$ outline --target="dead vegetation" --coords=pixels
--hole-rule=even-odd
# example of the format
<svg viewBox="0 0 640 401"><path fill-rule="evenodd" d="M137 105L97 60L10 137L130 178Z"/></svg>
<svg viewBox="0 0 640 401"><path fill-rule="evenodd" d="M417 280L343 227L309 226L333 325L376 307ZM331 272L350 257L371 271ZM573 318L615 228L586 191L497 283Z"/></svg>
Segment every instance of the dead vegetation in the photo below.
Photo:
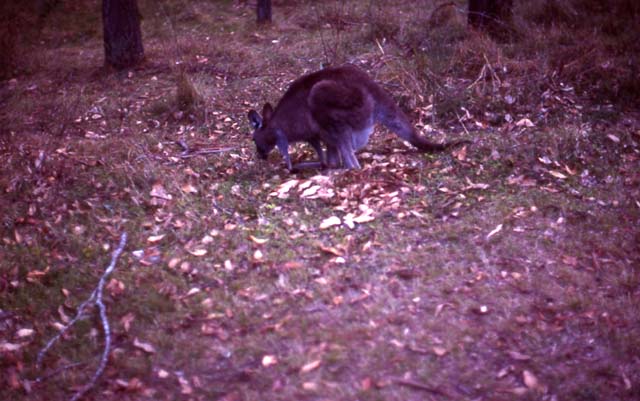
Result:
<svg viewBox="0 0 640 401"><path fill-rule="evenodd" d="M0 89L0 211L0 399L65 400L88 381L105 341L98 320L80 319L36 370L36 355L92 292L123 230L131 237L103 294L112 330L112 349L103 378L88 398L98 399L340 400L511 399L634 400L640 396L640 317L636 303L640 292L640 208L637 27L638 7L634 1L597 2L590 0L516 2L513 39L500 44L466 28L463 2L417 6L415 1L371 2L274 2L274 25L256 27L253 5L246 2L170 1L163 5L141 1L146 63L120 75L103 70L98 1L76 2L61 1L47 13L36 32L22 31ZM246 110L277 100L289 82L306 72L345 61L359 64L394 94L423 133L439 140L455 136L473 139L474 144L452 154L419 155L380 129L360 157L363 170L288 175L276 154L266 163L255 160ZM298 159L313 157L311 150L301 147L291 150ZM16 10L22 19L37 18L23 9Z"/></svg>

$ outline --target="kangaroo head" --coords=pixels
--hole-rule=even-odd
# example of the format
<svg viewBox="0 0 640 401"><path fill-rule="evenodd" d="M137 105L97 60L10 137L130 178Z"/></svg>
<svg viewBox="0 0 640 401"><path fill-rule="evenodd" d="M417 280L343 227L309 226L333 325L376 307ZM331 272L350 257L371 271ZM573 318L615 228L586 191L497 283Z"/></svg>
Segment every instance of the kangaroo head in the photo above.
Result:
<svg viewBox="0 0 640 401"><path fill-rule="evenodd" d="M263 108L262 116L255 110L249 110L248 117L250 122L254 129L252 137L257 149L258 156L262 159L267 159L268 155L276 145L276 135L272 127L269 126L270 121L273 113L273 109L270 103L266 103Z"/></svg>
<svg viewBox="0 0 640 401"><path fill-rule="evenodd" d="M266 103L263 107L262 116L255 110L249 110L248 117L250 122L254 129L253 136L253 140L256 146L258 156L262 159L266 159L271 151L277 146L280 152L283 156L288 165L290 164L288 152L288 141L283 131L271 124L273 113L273 109L270 103Z"/></svg>

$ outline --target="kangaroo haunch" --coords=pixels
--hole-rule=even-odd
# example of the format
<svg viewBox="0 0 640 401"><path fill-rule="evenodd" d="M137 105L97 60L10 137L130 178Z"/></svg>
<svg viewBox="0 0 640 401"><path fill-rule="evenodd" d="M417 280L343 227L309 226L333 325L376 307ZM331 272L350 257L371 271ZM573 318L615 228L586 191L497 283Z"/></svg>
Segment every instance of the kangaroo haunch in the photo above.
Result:
<svg viewBox="0 0 640 401"><path fill-rule="evenodd" d="M469 141L450 142L441 144L431 142L419 135L405 114L396 104L388 92L375 82L363 71L351 64L339 67L329 68L305 75L293 82L279 102L275 109L268 103L264 104L262 116L254 110L249 110L248 117L254 129L253 138L256 145L258 154L262 159L266 159L271 150L276 146L284 158L289 170L298 167L361 168L354 152L363 148L367 143L376 123L380 123L423 152L441 151ZM308 142L318 153L319 163L304 163L297 166L292 166L288 150L288 144L303 141ZM326 155L322 145L326 146Z"/></svg>

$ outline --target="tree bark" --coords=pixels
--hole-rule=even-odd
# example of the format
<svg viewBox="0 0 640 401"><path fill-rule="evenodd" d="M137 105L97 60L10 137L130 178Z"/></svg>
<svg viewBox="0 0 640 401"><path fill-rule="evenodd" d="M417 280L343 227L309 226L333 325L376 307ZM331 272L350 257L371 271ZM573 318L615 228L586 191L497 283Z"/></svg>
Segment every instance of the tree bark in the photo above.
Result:
<svg viewBox="0 0 640 401"><path fill-rule="evenodd" d="M271 0L257 0L257 23L266 23L272 21L271 4Z"/></svg>
<svg viewBox="0 0 640 401"><path fill-rule="evenodd" d="M468 24L474 28L486 31L491 34L500 36L509 32L511 28L513 0L468 0Z"/></svg>
<svg viewBox="0 0 640 401"><path fill-rule="evenodd" d="M103 23L105 58L105 63L117 69L125 69L133 66L140 62L144 57L140 25L141 18L136 0L103 0Z"/></svg>

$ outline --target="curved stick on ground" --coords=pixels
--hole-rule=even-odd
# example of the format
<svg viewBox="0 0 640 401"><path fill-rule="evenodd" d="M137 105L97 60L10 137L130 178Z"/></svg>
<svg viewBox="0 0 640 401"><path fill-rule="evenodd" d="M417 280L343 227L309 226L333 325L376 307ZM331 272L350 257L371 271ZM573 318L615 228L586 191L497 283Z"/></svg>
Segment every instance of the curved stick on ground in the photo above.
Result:
<svg viewBox="0 0 640 401"><path fill-rule="evenodd" d="M36 365L38 369L40 368L45 354L53 345L83 314L87 306L91 303L95 303L99 309L100 319L102 323L105 339L104 349L97 369L89 382L78 391L70 400L75 401L81 398L88 391L93 387L105 369L111 346L111 337L110 328L106 313L106 308L102 300L103 295L103 291L107 278L115 268L116 261L122 252L126 244L127 236L126 232L122 233L118 247L113 252L110 263L101 277L97 286L88 299L83 302L79 307L75 317L55 336L51 339L39 353L37 358Z"/></svg>

